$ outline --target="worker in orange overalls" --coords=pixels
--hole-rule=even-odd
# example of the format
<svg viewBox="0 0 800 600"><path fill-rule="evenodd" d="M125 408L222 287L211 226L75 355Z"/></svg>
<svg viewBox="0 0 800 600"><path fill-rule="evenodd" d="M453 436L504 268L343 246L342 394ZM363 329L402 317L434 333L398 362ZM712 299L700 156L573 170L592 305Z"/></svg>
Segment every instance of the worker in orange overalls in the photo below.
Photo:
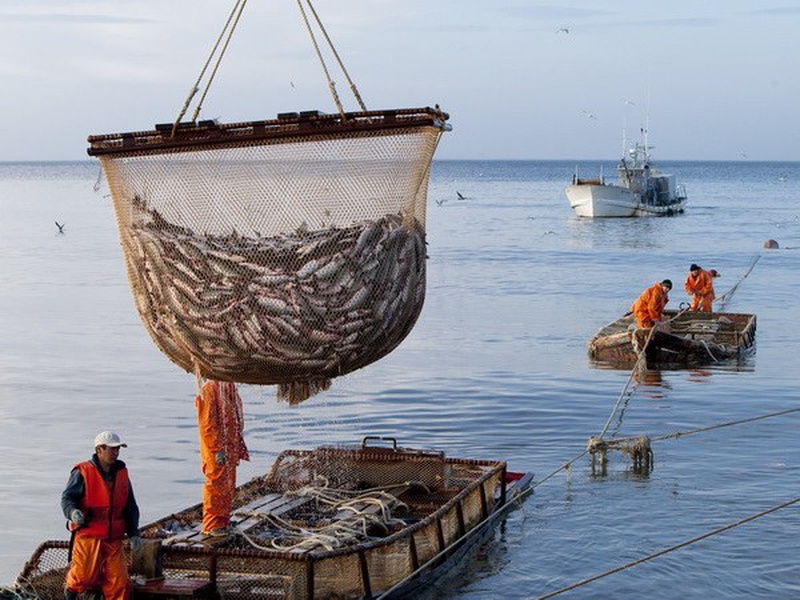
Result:
<svg viewBox="0 0 800 600"><path fill-rule="evenodd" d="M240 460L249 460L249 454L243 438L243 429L244 423L242 401L233 383L210 380L203 385L195 402L197 411L202 469L206 479L203 489L203 508L202 533L211 536L223 536L227 534L236 482L236 470Z"/></svg>
<svg viewBox="0 0 800 600"><path fill-rule="evenodd" d="M660 320L664 309L669 300L668 294L672 287L672 283L670 279L666 279L661 282L657 282L645 290L633 304L630 309L634 316L638 328L646 328L651 327Z"/></svg>
<svg viewBox="0 0 800 600"><path fill-rule="evenodd" d="M127 533L132 549L135 553L141 545L139 534L139 509L135 499L125 463L118 459L120 447L126 447L115 432L103 431L96 436L94 442L95 453L91 459L77 464L72 470L61 500L62 511L69 521L72 537L70 545L70 567L65 580L65 600L77 600L79 593L98 587L106 600L128 600L131 596L131 586L128 571L128 564L123 549L123 540Z"/></svg>
<svg viewBox="0 0 800 600"><path fill-rule="evenodd" d="M689 273L685 283L685 290L688 295L693 297L691 307L691 311L712 312L712 303L715 298L715 294L713 286L713 276L710 271L706 271L696 264L691 264Z"/></svg>

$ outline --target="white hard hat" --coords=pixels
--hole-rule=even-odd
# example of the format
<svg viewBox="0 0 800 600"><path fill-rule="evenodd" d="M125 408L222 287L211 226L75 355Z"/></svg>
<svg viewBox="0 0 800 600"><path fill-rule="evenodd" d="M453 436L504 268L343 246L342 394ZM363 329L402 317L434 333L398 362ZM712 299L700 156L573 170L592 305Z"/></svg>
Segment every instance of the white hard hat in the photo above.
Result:
<svg viewBox="0 0 800 600"><path fill-rule="evenodd" d="M96 435L94 442L94 447L102 446L117 447L127 447L127 444L123 443L120 438L116 433L109 431L104 431Z"/></svg>

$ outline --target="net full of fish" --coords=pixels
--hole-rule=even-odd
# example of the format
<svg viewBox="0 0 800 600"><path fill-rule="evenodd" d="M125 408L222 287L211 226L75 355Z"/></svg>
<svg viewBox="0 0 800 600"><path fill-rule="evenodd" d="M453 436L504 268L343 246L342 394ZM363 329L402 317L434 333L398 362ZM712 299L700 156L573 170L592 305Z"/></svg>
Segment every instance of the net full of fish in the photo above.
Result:
<svg viewBox="0 0 800 600"><path fill-rule="evenodd" d="M342 227L333 227L312 231L303 226L292 233L266 237L258 236L202 234L169 222L137 197L135 201L143 214L125 241L127 259L133 263L129 271L139 314L158 347L176 364L207 378L257 384L279 384L278 397L296 403L330 386L330 379L369 365L392 351L410 332L422 309L425 293L425 236L423 227L413 218L395 214Z"/></svg>

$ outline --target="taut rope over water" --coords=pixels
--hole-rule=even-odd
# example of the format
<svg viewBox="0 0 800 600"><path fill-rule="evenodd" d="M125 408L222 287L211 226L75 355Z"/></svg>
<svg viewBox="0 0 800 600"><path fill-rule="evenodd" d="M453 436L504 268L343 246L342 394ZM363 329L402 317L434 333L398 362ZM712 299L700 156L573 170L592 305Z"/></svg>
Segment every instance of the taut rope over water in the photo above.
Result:
<svg viewBox="0 0 800 600"><path fill-rule="evenodd" d="M758 261L761 257L761 255L757 255L752 262L750 266L743 276L737 282L730 290L715 300L717 302L719 302L719 311L725 310L724 309L726 302L730 300L735 292L743 281L752 271Z"/></svg>
<svg viewBox="0 0 800 600"><path fill-rule="evenodd" d="M617 573L629 568L690 545L707 538L727 531L759 518L788 507L800 502L800 497L789 501L785 502L722 527L716 529L665 549L628 563L595 576L582 580L576 583L547 594L539 596L537 600L544 600L588 584L610 575Z"/></svg>

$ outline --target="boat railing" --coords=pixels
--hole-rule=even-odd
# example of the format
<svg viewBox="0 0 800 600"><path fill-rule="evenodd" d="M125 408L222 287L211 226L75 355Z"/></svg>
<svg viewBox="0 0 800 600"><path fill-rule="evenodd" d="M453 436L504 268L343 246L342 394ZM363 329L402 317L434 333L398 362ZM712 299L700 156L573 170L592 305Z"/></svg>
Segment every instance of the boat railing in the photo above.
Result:
<svg viewBox="0 0 800 600"><path fill-rule="evenodd" d="M599 177L580 177L578 171L578 167L576 164L575 172L573 176L572 183L574 185L605 185L605 181L603 169L602 164L600 168L600 173Z"/></svg>
<svg viewBox="0 0 800 600"><path fill-rule="evenodd" d="M573 185L604 185L604 179L601 177L592 178L580 177L575 176L573 179Z"/></svg>

